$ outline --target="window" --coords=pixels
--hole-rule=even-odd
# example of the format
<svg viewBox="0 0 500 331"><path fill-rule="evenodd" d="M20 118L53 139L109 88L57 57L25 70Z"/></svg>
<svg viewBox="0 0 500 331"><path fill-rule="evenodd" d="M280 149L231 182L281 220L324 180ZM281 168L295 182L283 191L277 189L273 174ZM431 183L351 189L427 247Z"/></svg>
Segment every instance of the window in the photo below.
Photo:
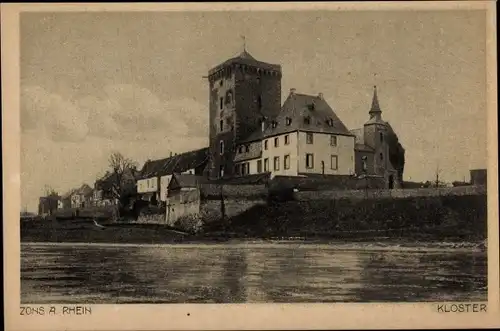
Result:
<svg viewBox="0 0 500 331"><path fill-rule="evenodd" d="M279 138L277 137L275 138L274 139L274 147L279 147Z"/></svg>
<svg viewBox="0 0 500 331"><path fill-rule="evenodd" d="M380 132L379 136L380 134L380 142L382 143L384 140L384 136L382 132Z"/></svg>
<svg viewBox="0 0 500 331"><path fill-rule="evenodd" d="M236 175L240 175L241 164L240 166L240 164L236 164L234 168L236 169L234 170Z"/></svg>
<svg viewBox="0 0 500 331"><path fill-rule="evenodd" d="M338 156L336 155L331 155L331 169L333 170L337 170L338 168Z"/></svg>
<svg viewBox="0 0 500 331"><path fill-rule="evenodd" d="M333 135L331 135L331 146L337 146L337 136Z"/></svg>
<svg viewBox="0 0 500 331"><path fill-rule="evenodd" d="M246 175L247 173L247 163L242 163L242 170L241 168L242 175Z"/></svg>
<svg viewBox="0 0 500 331"><path fill-rule="evenodd" d="M221 140L220 143L220 155L223 155L224 153L224 141Z"/></svg>
<svg viewBox="0 0 500 331"><path fill-rule="evenodd" d="M240 154L243 153L243 146L240 146L238 150L238 151Z"/></svg>
<svg viewBox="0 0 500 331"><path fill-rule="evenodd" d="M314 167L314 158L313 154L306 154L306 168L311 169Z"/></svg>
<svg viewBox="0 0 500 331"><path fill-rule="evenodd" d="M224 175L224 167L222 164L219 169L219 177L223 177Z"/></svg>
<svg viewBox="0 0 500 331"><path fill-rule="evenodd" d="M268 148L268 140L265 140L264 143L264 149L267 150Z"/></svg>
<svg viewBox="0 0 500 331"><path fill-rule="evenodd" d="M290 138L289 140L289 135L285 135L285 145L288 145L290 141L289 142Z"/></svg>
<svg viewBox="0 0 500 331"><path fill-rule="evenodd" d="M290 169L290 155L285 155L284 158L284 169L286 170Z"/></svg>
<svg viewBox="0 0 500 331"><path fill-rule="evenodd" d="M380 153L379 157L380 155L380 160L383 161L384 157L383 158L383 153Z"/></svg>
<svg viewBox="0 0 500 331"><path fill-rule="evenodd" d="M327 120L328 125L331 127L333 127L333 118L332 120L331 118Z"/></svg>
<svg viewBox="0 0 500 331"><path fill-rule="evenodd" d="M232 93L231 91L227 91L226 96L226 104L231 104L232 102Z"/></svg>
<svg viewBox="0 0 500 331"><path fill-rule="evenodd" d="M269 159L267 158L265 159L264 160L264 171L267 172L269 171Z"/></svg>
<svg viewBox="0 0 500 331"><path fill-rule="evenodd" d="M221 80L219 84L221 85L219 86L223 86L223 80Z"/></svg>
<svg viewBox="0 0 500 331"><path fill-rule="evenodd" d="M276 128L277 126L277 122L276 121L272 121L272 128Z"/></svg>
<svg viewBox="0 0 500 331"><path fill-rule="evenodd" d="M304 118L304 123L308 125L310 124L310 117L308 116Z"/></svg>
<svg viewBox="0 0 500 331"><path fill-rule="evenodd" d="M313 133L306 133L306 143L309 144L313 144Z"/></svg>
<svg viewBox="0 0 500 331"><path fill-rule="evenodd" d="M260 173L262 172L262 160L258 160L257 163L257 172Z"/></svg>
<svg viewBox="0 0 500 331"><path fill-rule="evenodd" d="M287 117L286 120L286 124L287 126L291 125L292 119L289 117Z"/></svg>
<svg viewBox="0 0 500 331"><path fill-rule="evenodd" d="M262 100L261 96L259 96L258 95L257 102L258 109L262 109Z"/></svg>
<svg viewBox="0 0 500 331"><path fill-rule="evenodd" d="M224 125L224 121L222 120L220 120L220 131L223 131Z"/></svg>
<svg viewBox="0 0 500 331"><path fill-rule="evenodd" d="M246 145L245 147L245 151L248 152L249 152L249 148L250 150L249 145Z"/></svg>
<svg viewBox="0 0 500 331"><path fill-rule="evenodd" d="M277 171L279 170L279 157L274 157L274 170Z"/></svg>
<svg viewBox="0 0 500 331"><path fill-rule="evenodd" d="M223 109L223 97L221 97L220 100L220 109Z"/></svg>

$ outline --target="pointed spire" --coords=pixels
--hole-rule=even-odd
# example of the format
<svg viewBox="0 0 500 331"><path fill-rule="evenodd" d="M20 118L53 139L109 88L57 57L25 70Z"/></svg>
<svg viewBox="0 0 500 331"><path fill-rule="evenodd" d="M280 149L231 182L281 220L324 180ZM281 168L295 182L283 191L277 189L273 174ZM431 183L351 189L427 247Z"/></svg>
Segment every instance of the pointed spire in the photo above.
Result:
<svg viewBox="0 0 500 331"><path fill-rule="evenodd" d="M377 93L377 88L375 84L374 89L374 91L371 108L369 112L370 115L380 114L382 112L379 105Z"/></svg>

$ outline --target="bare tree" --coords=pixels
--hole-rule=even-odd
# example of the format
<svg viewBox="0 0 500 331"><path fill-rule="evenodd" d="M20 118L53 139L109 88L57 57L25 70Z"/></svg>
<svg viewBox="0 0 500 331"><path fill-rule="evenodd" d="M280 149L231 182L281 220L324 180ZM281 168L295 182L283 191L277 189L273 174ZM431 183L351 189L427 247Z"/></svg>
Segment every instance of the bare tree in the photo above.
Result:
<svg viewBox="0 0 500 331"><path fill-rule="evenodd" d="M55 196L57 196L58 195L56 191L49 185L45 185L44 188L44 193L46 197Z"/></svg>
<svg viewBox="0 0 500 331"><path fill-rule="evenodd" d="M109 178L110 180L110 189L112 197L118 201L119 205L118 212L124 207L126 195L131 193L131 187L133 187L135 178L134 178L137 168L137 164L132 160L123 156L120 152L116 152L110 155L109 162L109 166L111 169Z"/></svg>

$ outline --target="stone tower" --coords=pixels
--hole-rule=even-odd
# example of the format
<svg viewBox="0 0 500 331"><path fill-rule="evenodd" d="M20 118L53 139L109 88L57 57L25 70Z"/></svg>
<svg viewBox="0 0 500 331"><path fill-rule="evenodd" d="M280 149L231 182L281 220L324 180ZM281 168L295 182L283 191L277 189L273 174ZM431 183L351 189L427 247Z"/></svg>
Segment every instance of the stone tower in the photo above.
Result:
<svg viewBox="0 0 500 331"><path fill-rule="evenodd" d="M260 128L262 119L277 116L281 106L281 66L258 61L245 50L236 57L230 59L210 70L208 74L209 88L209 132L210 160L208 170L209 177L214 178L233 175L233 161L236 143L243 139Z"/></svg>
<svg viewBox="0 0 500 331"><path fill-rule="evenodd" d="M374 86L374 92L371 107L369 113L370 118L364 125L364 135L365 145L370 146L374 151L373 170L375 175L385 176L386 170L390 168L389 151L389 146L387 140L387 134L388 132L387 123L382 120L382 111L381 111L378 99L376 86Z"/></svg>

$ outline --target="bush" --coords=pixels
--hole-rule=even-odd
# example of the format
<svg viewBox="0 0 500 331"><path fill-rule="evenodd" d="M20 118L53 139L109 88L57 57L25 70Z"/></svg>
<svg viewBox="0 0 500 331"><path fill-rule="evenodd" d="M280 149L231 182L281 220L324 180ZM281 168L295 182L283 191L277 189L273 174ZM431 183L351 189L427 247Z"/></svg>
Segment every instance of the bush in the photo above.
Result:
<svg viewBox="0 0 500 331"><path fill-rule="evenodd" d="M174 223L174 227L191 233L197 233L202 229L203 225L203 223L199 217L193 216L189 215L191 216L185 216L181 217Z"/></svg>

